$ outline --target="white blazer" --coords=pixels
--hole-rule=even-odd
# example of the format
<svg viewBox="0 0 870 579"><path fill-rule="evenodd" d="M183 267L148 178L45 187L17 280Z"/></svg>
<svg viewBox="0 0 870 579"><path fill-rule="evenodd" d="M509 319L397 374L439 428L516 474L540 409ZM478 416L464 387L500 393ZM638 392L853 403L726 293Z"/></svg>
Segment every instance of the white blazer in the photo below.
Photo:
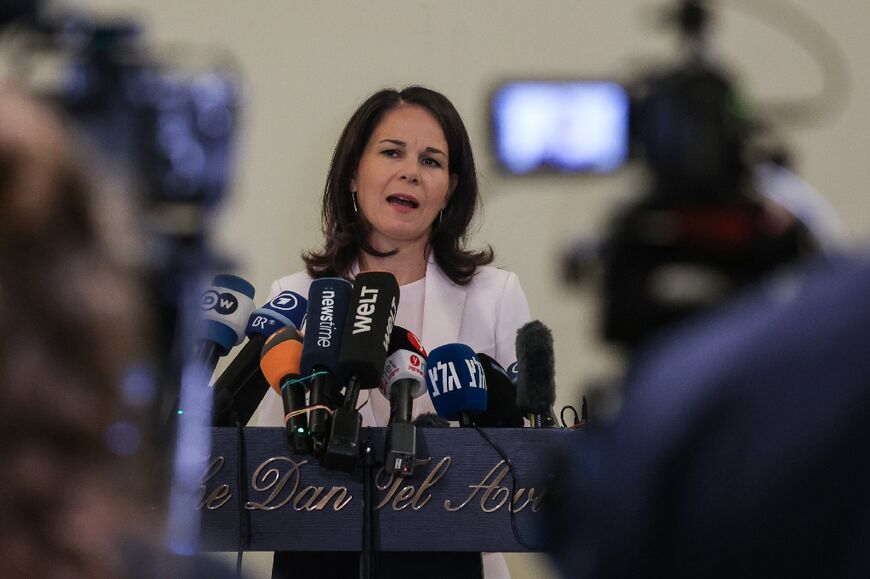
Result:
<svg viewBox="0 0 870 579"><path fill-rule="evenodd" d="M529 306L517 276L511 272L488 266L479 267L471 282L465 286L456 285L430 257L425 277L423 324L420 340L427 351L448 343L465 343L477 353L487 353L505 367L516 361L515 343L517 330L530 319ZM359 402L369 401L360 409L364 426L387 426L389 414L389 402L378 389L361 392ZM283 426L283 407L281 398L270 388L259 408L257 425L262 426ZM270 300L282 291L290 290L304 296L308 295L312 278L304 271L281 278L271 285ZM483 553L483 575L487 579L511 579L504 557L499 553ZM427 393L414 400L413 416L435 410Z"/></svg>
<svg viewBox="0 0 870 579"><path fill-rule="evenodd" d="M515 344L517 330L530 319L528 303L517 277L514 273L489 266L480 267L471 282L465 286L456 285L430 257L425 277L423 324L420 340L427 351L448 343L465 343L477 353L485 353L495 359L505 368L516 361ZM376 390L360 392L360 404L369 401L361 410L364 426L386 426L389 415L389 401ZM283 426L283 407L279 396L270 389L260 406L258 426ZM307 297L312 278L304 271L281 278L272 284L269 300L283 291L290 290ZM435 411L427 393L414 401L413 416Z"/></svg>

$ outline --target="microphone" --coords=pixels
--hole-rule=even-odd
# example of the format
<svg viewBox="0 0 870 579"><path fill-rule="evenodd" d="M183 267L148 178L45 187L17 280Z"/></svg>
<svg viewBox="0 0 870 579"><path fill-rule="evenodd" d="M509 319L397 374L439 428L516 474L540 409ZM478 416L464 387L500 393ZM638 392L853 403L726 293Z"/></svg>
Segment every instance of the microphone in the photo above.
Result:
<svg viewBox="0 0 870 579"><path fill-rule="evenodd" d="M390 402L390 416L385 444L385 469L389 474L409 475L413 473L416 454L416 428L411 422L413 399L426 392L425 378L426 368L426 352L415 335L411 332L398 326L394 326L391 335L388 354L379 386L381 392Z"/></svg>
<svg viewBox="0 0 870 579"><path fill-rule="evenodd" d="M537 320L526 323L518 330L516 339L517 365L517 406L529 419L533 428L551 428L557 425L552 409L555 402L555 366L552 334L544 324Z"/></svg>
<svg viewBox="0 0 870 579"><path fill-rule="evenodd" d="M309 452L306 414L291 415L296 411L305 407L305 388L300 379L300 365L302 346L302 337L294 327L285 326L274 333L265 343L261 359L261 369L269 384L282 398L284 408L288 442L292 450L298 453Z"/></svg>
<svg viewBox="0 0 870 579"><path fill-rule="evenodd" d="M340 378L339 355L343 330L351 299L352 285L345 279L329 277L315 280L310 285L307 316L308 321L304 338L301 361L301 373L306 376L313 376L309 388L309 405L314 407L309 414L309 432L312 439L312 447L314 455L320 457L324 452L330 425L330 412L317 406L324 405L334 410L343 403L339 383Z"/></svg>
<svg viewBox="0 0 870 579"><path fill-rule="evenodd" d="M483 368L487 386L487 410L473 418L474 424L479 427L524 427L523 416L516 404L516 387L506 371L495 359L484 353L478 353L477 356Z"/></svg>
<svg viewBox="0 0 870 579"><path fill-rule="evenodd" d="M458 420L461 426L473 426L472 416L485 411L487 407L487 385L483 367L471 348L464 344L453 343L440 346L430 352L426 362L427 366L426 381L428 390L437 414L445 419L453 421Z"/></svg>
<svg viewBox="0 0 870 579"><path fill-rule="evenodd" d="M269 387L260 366L260 359L266 340L277 330L286 326L301 328L306 316L307 300L296 292L284 291L262 307L252 311L245 332L249 340L213 385L214 395L213 426L232 426L237 420L242 424L247 424Z"/></svg>
<svg viewBox="0 0 870 579"><path fill-rule="evenodd" d="M237 276L228 274L221 274L214 277L212 284L200 297L200 307L205 324L204 336L196 347L194 359L205 365L209 371L213 372L220 357L225 355L243 340L245 324L254 308L253 298L256 290L249 282Z"/></svg>
<svg viewBox="0 0 870 579"><path fill-rule="evenodd" d="M399 286L394 276L386 272L363 272L356 276L350 305L342 337L339 361L341 376L347 380L344 405L336 410L332 417L329 439L323 463L326 468L350 472L355 468L359 453L358 448L361 417L356 408L360 388L369 389L377 387L383 370L399 300Z"/></svg>

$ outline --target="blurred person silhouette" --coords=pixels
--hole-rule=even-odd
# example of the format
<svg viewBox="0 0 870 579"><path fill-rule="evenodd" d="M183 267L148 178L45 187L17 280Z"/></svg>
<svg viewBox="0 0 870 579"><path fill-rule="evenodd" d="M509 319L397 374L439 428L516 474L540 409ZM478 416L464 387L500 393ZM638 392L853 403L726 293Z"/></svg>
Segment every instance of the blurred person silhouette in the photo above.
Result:
<svg viewBox="0 0 870 579"><path fill-rule="evenodd" d="M590 432L585 445L564 461L565 469L551 526L553 558L564 577L866 577L870 566L870 365L866 347L870 342L870 256L857 255L808 264L790 277L749 292L711 314L659 337L634 358L626 381L624 405L613 421Z"/></svg>
<svg viewBox="0 0 870 579"><path fill-rule="evenodd" d="M0 331L5 336L0 352L0 511L0 556L3 578L216 577L233 576L215 562L168 556L160 549L142 490L148 481L142 461L133 453L136 428L123 410L122 377L129 364L140 354L141 293L132 270L114 257L96 216L95 193L61 121L50 109L14 87L0 83Z"/></svg>

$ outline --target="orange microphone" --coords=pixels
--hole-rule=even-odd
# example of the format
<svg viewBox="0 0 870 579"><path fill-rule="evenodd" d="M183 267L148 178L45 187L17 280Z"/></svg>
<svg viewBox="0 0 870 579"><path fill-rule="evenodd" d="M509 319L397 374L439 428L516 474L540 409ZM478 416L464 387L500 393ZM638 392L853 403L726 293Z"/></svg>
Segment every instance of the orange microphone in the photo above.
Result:
<svg viewBox="0 0 870 579"><path fill-rule="evenodd" d="M268 383L282 398L285 415L284 421L287 432L288 443L293 451L299 453L307 453L311 451L307 416L304 411L306 404L305 394L306 390L304 383L300 380L300 365L303 343L302 335L293 327L285 326L271 335L264 345L260 361L260 367Z"/></svg>

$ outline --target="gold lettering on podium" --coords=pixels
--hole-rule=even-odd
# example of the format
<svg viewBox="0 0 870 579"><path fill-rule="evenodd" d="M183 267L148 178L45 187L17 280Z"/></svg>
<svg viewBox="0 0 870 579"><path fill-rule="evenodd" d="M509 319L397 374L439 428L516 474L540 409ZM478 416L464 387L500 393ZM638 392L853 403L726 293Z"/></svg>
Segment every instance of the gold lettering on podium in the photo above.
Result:
<svg viewBox="0 0 870 579"><path fill-rule="evenodd" d="M509 510L513 510L515 512L519 512L528 506L531 505L532 512L539 512L542 506L542 501L546 493L546 489L538 493L538 489L532 488L528 489L526 501L520 505L519 502L523 494L527 490L524 488L519 488L516 493L512 505L509 505Z"/></svg>
<svg viewBox="0 0 870 579"><path fill-rule="evenodd" d="M430 489L442 478L449 468L453 458L447 456L437 463L420 484L419 488L409 485L399 488L406 479L391 474L385 483L378 482L384 473L383 469L379 472L376 481L377 488L382 491L387 491L383 499L374 508L379 510L391 502L393 510L400 511L410 506L416 511L420 510L431 500L432 496ZM432 462L430 457L426 462Z"/></svg>
<svg viewBox="0 0 870 579"><path fill-rule="evenodd" d="M209 510L215 510L220 508L232 498L229 485L224 484L215 489L205 500L204 503L205 507Z"/></svg>
<svg viewBox="0 0 870 579"><path fill-rule="evenodd" d="M353 499L346 486L307 486L302 483L302 467L310 463L308 459L298 461L284 456L277 456L268 459L257 467L250 480L253 491L269 494L261 501L249 500L244 507L249 510L273 511L287 506L298 512L322 511L331 507L336 512L343 510ZM510 511L520 512L527 508L536 513L540 511L547 491L531 487L518 487L511 500L510 482L504 483L510 469L503 460L493 466L480 481L469 485L470 493L460 502L450 499L443 500L443 507L450 512L462 510L477 501L482 512L493 513L505 507ZM376 488L385 494L375 506L376 511L388 506L395 511L402 511L408 508L418 512L433 499L432 488L447 474L453 459L448 455L435 464L418 485L408 483L411 479L386 473L382 468L377 474L375 481ZM231 485L222 484L209 491L207 484L219 475L226 463L223 456L215 456L210 459L201 487L201 497L196 509L218 510L233 498ZM433 460L429 458L418 464L429 464Z"/></svg>
<svg viewBox="0 0 870 579"><path fill-rule="evenodd" d="M202 498L196 506L197 509L207 508L209 510L214 510L218 509L228 502L232 496L229 484L221 484L209 493L206 484L220 472L224 466L225 460L223 456L215 456L210 459L200 488L202 493Z"/></svg>
<svg viewBox="0 0 870 579"><path fill-rule="evenodd" d="M299 468L309 461L305 460L298 463L287 457L280 456L270 458L258 466L252 476L251 482L253 490L261 492L272 491L263 502L248 501L246 508L250 510L276 510L286 505L293 497L299 484L300 477ZM292 479L292 486L284 499L275 502L277 498ZM282 476L281 469L270 465L283 463L290 467Z"/></svg>
<svg viewBox="0 0 870 579"><path fill-rule="evenodd" d="M351 502L352 498L345 486L333 486L321 500L315 505L314 510L323 510L334 497L335 501L333 505L333 510L337 512L341 510Z"/></svg>
<svg viewBox="0 0 870 579"><path fill-rule="evenodd" d="M540 511L543 506L543 500L547 493L547 489L545 489L538 495L531 499L532 494L535 489L530 489L530 500L532 504L531 510L536 513Z"/></svg>
<svg viewBox="0 0 870 579"><path fill-rule="evenodd" d="M402 488L398 493L393 500L392 505L393 510L400 511L411 505L411 499L415 494L416 490L413 485L409 485Z"/></svg>
<svg viewBox="0 0 870 579"><path fill-rule="evenodd" d="M340 511L349 503L351 499L345 487L333 487L327 492L325 496L321 497L325 487L319 486L306 486L293 498L293 508L297 511L319 511L325 509L331 499L336 498L333 508L336 511ZM307 500L303 500L308 496Z"/></svg>
<svg viewBox="0 0 870 579"><path fill-rule="evenodd" d="M251 483L254 491L271 493L262 502L248 501L244 508L251 510L276 510L290 504L295 511L319 511L325 509L332 500L332 510L339 511L346 507L352 499L345 486L334 486L324 495L325 486L305 486L300 489L301 475L301 467L308 463L308 459L297 462L287 457L279 456L270 458L257 467L253 474ZM282 467L288 469L282 475Z"/></svg>
<svg viewBox="0 0 870 579"><path fill-rule="evenodd" d="M510 470L503 459L493 467L483 478L480 482L468 485L471 490L470 495L463 501L456 505L449 499L444 500L444 507L447 511L456 512L468 506L480 492L479 504L482 511L488 513L492 513L504 507L510 497L510 490L508 486L502 486L502 482ZM514 495L513 499L507 506L508 510L519 512L531 504L531 509L534 513L540 511L546 491L538 492L536 488L519 487ZM526 493L526 500L520 505L520 501L524 493Z"/></svg>

